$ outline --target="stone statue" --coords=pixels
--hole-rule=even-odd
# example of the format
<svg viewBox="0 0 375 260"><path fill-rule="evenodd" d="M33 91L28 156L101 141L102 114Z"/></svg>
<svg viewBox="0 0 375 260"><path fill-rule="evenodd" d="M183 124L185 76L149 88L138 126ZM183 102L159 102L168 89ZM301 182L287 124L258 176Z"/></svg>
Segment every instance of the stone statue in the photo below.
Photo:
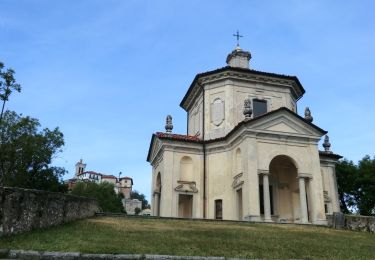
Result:
<svg viewBox="0 0 375 260"><path fill-rule="evenodd" d="M244 101L244 107L243 114L245 115L245 119L250 119L252 114L251 100L248 98L247 97Z"/></svg>
<svg viewBox="0 0 375 260"><path fill-rule="evenodd" d="M306 106L305 111L305 120L311 123L313 121L313 117L311 116L311 112L308 106L307 108Z"/></svg>
<svg viewBox="0 0 375 260"><path fill-rule="evenodd" d="M331 145L329 141L329 136L327 135L325 135L323 146L325 150L326 153L332 153L330 150Z"/></svg>
<svg viewBox="0 0 375 260"><path fill-rule="evenodd" d="M171 115L167 115L166 119L166 123L165 128L167 133L172 133L173 126L172 121L172 117Z"/></svg>

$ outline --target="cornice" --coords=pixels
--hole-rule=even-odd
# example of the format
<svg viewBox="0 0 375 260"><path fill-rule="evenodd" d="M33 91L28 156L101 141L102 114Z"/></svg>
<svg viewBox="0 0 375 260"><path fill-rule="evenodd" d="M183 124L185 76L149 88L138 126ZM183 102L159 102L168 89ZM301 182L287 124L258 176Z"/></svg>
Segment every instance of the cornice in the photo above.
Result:
<svg viewBox="0 0 375 260"><path fill-rule="evenodd" d="M228 67L223 68L197 75L190 86L186 94L180 104L183 109L187 111L191 105L192 102L201 88L199 87L204 87L204 85L209 84L213 82L229 78L233 80L242 80L272 84L280 84L287 87L290 87L293 95L297 101L305 92L297 77L263 72L247 69Z"/></svg>

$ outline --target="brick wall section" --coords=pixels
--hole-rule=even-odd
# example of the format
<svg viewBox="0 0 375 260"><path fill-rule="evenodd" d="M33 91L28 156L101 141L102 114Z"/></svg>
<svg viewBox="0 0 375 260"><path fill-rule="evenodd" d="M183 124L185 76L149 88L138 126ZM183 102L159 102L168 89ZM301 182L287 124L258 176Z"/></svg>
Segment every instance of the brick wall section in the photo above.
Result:
<svg viewBox="0 0 375 260"><path fill-rule="evenodd" d="M100 211L99 205L96 200L82 197L59 193L25 189L4 187L0 189L0 236L5 236L20 233L34 229L47 227L78 219L94 216L96 212Z"/></svg>
<svg viewBox="0 0 375 260"><path fill-rule="evenodd" d="M331 227L338 229L345 229L357 231L368 232L375 233L375 217L370 216L350 215L345 215L341 213L334 213L333 215L327 216L328 225Z"/></svg>

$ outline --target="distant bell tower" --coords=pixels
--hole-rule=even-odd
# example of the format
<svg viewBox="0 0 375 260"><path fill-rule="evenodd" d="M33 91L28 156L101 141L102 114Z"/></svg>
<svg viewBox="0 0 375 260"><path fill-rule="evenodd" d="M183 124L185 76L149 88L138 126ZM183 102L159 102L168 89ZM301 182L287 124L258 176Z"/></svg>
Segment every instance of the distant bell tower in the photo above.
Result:
<svg viewBox="0 0 375 260"><path fill-rule="evenodd" d="M80 159L80 161L76 163L76 169L75 176L77 176L85 171L86 165L87 164L84 164L82 159Z"/></svg>

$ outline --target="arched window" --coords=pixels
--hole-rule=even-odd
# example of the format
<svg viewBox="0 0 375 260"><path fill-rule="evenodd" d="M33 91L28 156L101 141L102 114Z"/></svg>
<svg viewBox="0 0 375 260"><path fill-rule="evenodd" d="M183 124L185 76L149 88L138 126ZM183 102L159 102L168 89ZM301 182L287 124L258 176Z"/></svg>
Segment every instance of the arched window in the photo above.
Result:
<svg viewBox="0 0 375 260"><path fill-rule="evenodd" d="M180 180L183 181L192 181L193 179L193 159L192 161L191 157L185 156L181 159L180 164Z"/></svg>

